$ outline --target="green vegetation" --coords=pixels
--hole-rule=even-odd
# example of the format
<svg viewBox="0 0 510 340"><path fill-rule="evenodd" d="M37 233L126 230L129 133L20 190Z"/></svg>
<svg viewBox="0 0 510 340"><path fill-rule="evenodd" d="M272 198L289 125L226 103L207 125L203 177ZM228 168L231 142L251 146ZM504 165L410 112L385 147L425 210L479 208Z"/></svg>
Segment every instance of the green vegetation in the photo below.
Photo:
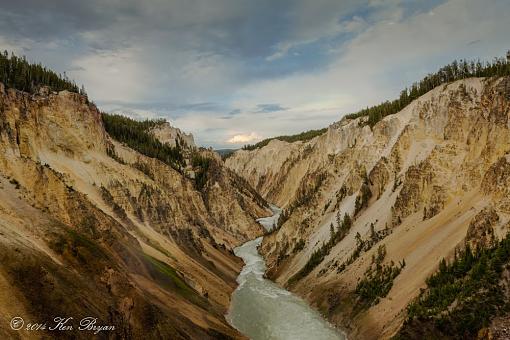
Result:
<svg viewBox="0 0 510 340"><path fill-rule="evenodd" d="M508 272L510 261L510 236L508 235L503 239L490 248L477 248L474 252L467 244L463 251L455 252L453 260L449 263L444 259L440 262L438 271L426 280L427 289L422 291L417 299L408 305L408 317L397 338L408 338L419 330L422 337L438 336L454 338L476 338L477 332L482 328L488 326L493 317L510 312L510 304L505 293L508 282Z"/></svg>
<svg viewBox="0 0 510 340"><path fill-rule="evenodd" d="M283 209L279 217L275 227L271 230L273 231L275 231L277 230L289 219L292 212L292 210L290 207L286 209Z"/></svg>
<svg viewBox="0 0 510 340"><path fill-rule="evenodd" d="M312 179L310 184L305 182L304 181L305 185L300 185L300 186L296 194L296 198L292 204L291 211L309 202L313 197L319 190L324 181L327 177L327 173L323 172L317 172L310 175Z"/></svg>
<svg viewBox="0 0 510 340"><path fill-rule="evenodd" d="M177 145L176 147L172 147L166 144L161 143L156 137L149 133L150 129L165 122L164 120L151 120L139 121L120 115L103 113L102 118L105 129L111 137L139 152L149 157L157 159L179 171L184 165L184 159L181 148Z"/></svg>
<svg viewBox="0 0 510 340"><path fill-rule="evenodd" d="M298 134L285 136L279 136L265 139L255 144L251 145L247 145L243 146L243 150L254 150L266 146L271 140L276 139L290 143L298 141L307 141L312 139L317 136L324 134L327 130L327 128L316 130L310 130Z"/></svg>
<svg viewBox="0 0 510 340"><path fill-rule="evenodd" d="M330 229L330 238L327 243L323 243L321 247L313 252L309 259L303 268L290 278L288 282L289 284L293 284L309 274L316 266L320 264L329 253L332 248L337 244L346 236L352 225L352 221L351 217L347 214L345 214L343 220L341 219L339 214L337 214L337 224L338 228L335 230L331 222Z"/></svg>
<svg viewBox="0 0 510 340"><path fill-rule="evenodd" d="M356 285L355 293L358 297L358 307L365 308L378 304L381 297L385 297L389 292L393 284L393 280L398 276L405 265L405 259L397 267L392 260L388 265L381 265L386 255L386 249L385 245L377 247L377 255L372 257L372 262L361 281Z"/></svg>
<svg viewBox="0 0 510 340"><path fill-rule="evenodd" d="M341 188L336 192L336 201L334 209L337 210L341 202L347 195L347 188L344 183Z"/></svg>
<svg viewBox="0 0 510 340"><path fill-rule="evenodd" d="M165 275L166 277L170 278L172 282L175 286L177 288L183 292L188 293L197 293L193 289L186 284L178 275L174 268L171 267L167 264L152 257L148 255L144 254L145 258L157 269L157 271Z"/></svg>
<svg viewBox="0 0 510 340"><path fill-rule="evenodd" d="M331 204L331 200L328 200L328 203L327 201L323 209L323 213L325 213Z"/></svg>
<svg viewBox="0 0 510 340"><path fill-rule="evenodd" d="M83 264L89 264L93 258L98 259L107 259L108 256L99 244L75 230L69 229L64 234L55 234L55 239L49 243L49 247L59 255L69 254ZM95 219L91 216L87 216L81 221L81 225L89 223Z"/></svg>
<svg viewBox="0 0 510 340"><path fill-rule="evenodd" d="M21 185L20 184L16 179L13 178L9 180L9 183L13 184L15 187L15 189L20 189Z"/></svg>
<svg viewBox="0 0 510 340"><path fill-rule="evenodd" d="M294 253L296 253L302 250L303 248L304 250L305 242L303 239L300 239L295 245L292 251Z"/></svg>
<svg viewBox="0 0 510 340"><path fill-rule="evenodd" d="M124 164L126 164L124 160L119 156L118 155L115 150L113 146L113 145L109 146L108 146L106 150L107 155L112 158L119 163Z"/></svg>
<svg viewBox="0 0 510 340"><path fill-rule="evenodd" d="M305 204L309 202L319 190L324 181L327 177L327 174L323 172L315 173L309 175L312 179L309 181L303 180L299 188L294 201L287 208L283 210L277 222L277 228L273 228L272 232L278 230L290 217L294 210Z"/></svg>
<svg viewBox="0 0 510 340"><path fill-rule="evenodd" d="M127 218L127 215L125 211L119 204L115 202L114 198L107 188L106 188L102 185L101 184L100 190L103 201L111 206L113 211L115 215L124 220L128 219Z"/></svg>
<svg viewBox="0 0 510 340"><path fill-rule="evenodd" d="M0 53L0 80L7 88L14 88L18 90L32 93L37 92L38 88L42 86L49 86L52 90L57 91L66 90L86 95L85 91L82 87L81 91L76 84L68 79L66 75L62 76L44 67L40 64L33 64L27 61L25 57L18 57L13 54L9 57L8 51L4 51L4 53Z"/></svg>
<svg viewBox="0 0 510 340"><path fill-rule="evenodd" d="M372 193L369 186L369 181L367 175L365 175L365 178L363 183L360 189L360 194L356 197L355 206L355 210L354 215L356 215L363 209L368 207L368 203L371 197L372 197Z"/></svg>
<svg viewBox="0 0 510 340"><path fill-rule="evenodd" d="M364 252L368 251L376 244L382 240L391 233L391 230L386 227L385 229L377 231L375 229L375 225L371 222L370 229L370 234L368 239L364 240L358 232L355 237L356 243L356 247L351 255L348 260L341 264L337 269L337 273L340 273L348 267L351 264Z"/></svg>
<svg viewBox="0 0 510 340"><path fill-rule="evenodd" d="M152 276L163 284L188 300L207 309L208 305L207 300L198 294L196 290L189 286L173 267L149 255L143 254L143 256L149 266L150 271Z"/></svg>
<svg viewBox="0 0 510 340"><path fill-rule="evenodd" d="M213 151L219 154L223 161L227 159L235 153L238 149L218 149Z"/></svg>
<svg viewBox="0 0 510 340"><path fill-rule="evenodd" d="M420 81L412 84L410 88L407 88L401 91L399 98L392 101L386 101L380 104L363 109L358 112L346 115L346 118L351 119L362 117L368 117L366 124L372 127L383 118L389 115L399 112L414 100L438 86L462 79L473 77L477 77L510 76L510 63L509 59L501 58L495 58L492 62L470 61L465 60L455 61L443 67L436 72L429 74ZM294 135L286 136L281 136L269 138L252 145L244 145L243 150L254 150L266 146L271 140L276 139L289 142L302 141L307 141L326 132L327 128L316 130L311 130Z"/></svg>
<svg viewBox="0 0 510 340"><path fill-rule="evenodd" d="M191 162L192 166L197 169L195 173L195 185L197 190L201 191L207 182L207 175L211 160L206 157L204 157L197 153L192 154Z"/></svg>
<svg viewBox="0 0 510 340"><path fill-rule="evenodd" d="M175 147L162 143L154 136L150 132L151 129L165 123L165 119L139 121L117 114L110 114L102 113L102 118L105 129L111 137L146 156L157 159L170 166L176 170L182 173L186 163L183 151L178 142ZM190 160L195 172L195 186L199 191L204 187L207 181L207 173L209 169L211 160L209 158L202 156L197 152L193 152ZM152 179L155 178L154 173L148 165L142 162L137 162L132 165ZM114 159L122 163L124 162L113 150L107 149L108 155Z"/></svg>
<svg viewBox="0 0 510 340"><path fill-rule="evenodd" d="M143 173L148 177L153 180L155 180L155 177L149 165L146 163L142 161L138 161L134 163L133 162L132 166L137 169Z"/></svg>
<svg viewBox="0 0 510 340"><path fill-rule="evenodd" d="M85 248L92 254L98 257L107 258L106 254L101 248L98 244L82 234L74 230L68 230L68 235L70 236L71 242L70 248L75 252L77 247L81 247Z"/></svg>
<svg viewBox="0 0 510 340"><path fill-rule="evenodd" d="M455 61L436 72L428 75L420 81L413 84L410 89L406 89L402 90L399 98L392 101L386 101L378 105L366 108L356 113L345 116L350 119L367 116L366 124L372 127L384 117L399 112L414 100L438 86L462 79L473 77L510 76L510 62L504 58L495 58L492 62L470 61L463 60Z"/></svg>

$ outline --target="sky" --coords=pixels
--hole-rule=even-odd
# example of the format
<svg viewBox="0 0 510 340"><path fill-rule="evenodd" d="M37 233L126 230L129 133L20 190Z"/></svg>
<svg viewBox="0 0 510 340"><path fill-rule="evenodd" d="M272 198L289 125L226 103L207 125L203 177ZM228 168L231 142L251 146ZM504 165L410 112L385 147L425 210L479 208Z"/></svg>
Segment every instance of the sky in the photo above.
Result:
<svg viewBox="0 0 510 340"><path fill-rule="evenodd" d="M235 148L273 136L298 133L306 130L326 127L344 115L398 96L400 90L455 59L478 58L487 60L505 55L510 46L510 1L506 0L155 0L132 0L0 0L0 49L12 51L67 75L86 88L90 98L105 112L121 113L136 118L166 118L173 125L193 134L198 145L217 148Z"/></svg>

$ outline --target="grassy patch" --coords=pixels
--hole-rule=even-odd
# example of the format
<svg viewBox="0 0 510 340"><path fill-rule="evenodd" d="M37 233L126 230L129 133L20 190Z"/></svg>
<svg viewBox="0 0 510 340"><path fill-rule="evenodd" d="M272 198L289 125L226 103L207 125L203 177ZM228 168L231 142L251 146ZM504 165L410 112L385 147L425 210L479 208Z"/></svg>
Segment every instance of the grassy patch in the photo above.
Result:
<svg viewBox="0 0 510 340"><path fill-rule="evenodd" d="M58 254L64 256L67 254L72 256L72 258L76 259L82 264L88 265L93 263L93 260L102 259L108 259L107 253L103 250L99 244L74 230L67 229L65 233L56 235L55 236L54 240L49 243L50 248Z"/></svg>
<svg viewBox="0 0 510 340"><path fill-rule="evenodd" d="M202 297L198 292L188 285L173 267L146 254L143 254L143 257L150 270L153 278L165 287L177 293L189 301L205 309L209 309L210 305L206 298Z"/></svg>

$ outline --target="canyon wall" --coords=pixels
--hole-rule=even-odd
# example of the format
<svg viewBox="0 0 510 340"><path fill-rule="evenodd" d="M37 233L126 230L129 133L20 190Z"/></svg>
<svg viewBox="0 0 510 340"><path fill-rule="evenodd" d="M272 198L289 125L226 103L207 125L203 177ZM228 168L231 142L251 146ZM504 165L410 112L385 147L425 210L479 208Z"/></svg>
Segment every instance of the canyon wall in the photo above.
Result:
<svg viewBox="0 0 510 340"><path fill-rule="evenodd" d="M509 230L510 206L509 183L510 175L510 78L469 78L438 87L414 101L399 113L387 116L371 128L366 123L366 117L342 120L330 126L326 133L309 141L290 143L274 140L264 147L250 151L240 149L226 161L226 165L244 178L269 201L284 208L279 229L265 238L261 249L268 263L267 275L306 299L331 321L344 329L354 338L392 337L399 329L406 316L406 307L425 286L425 279L437 270L440 259L450 258L469 241L475 246L489 241L488 229L494 230L494 237L502 238ZM388 294L362 307L356 290L361 280L369 275L376 264L381 268L394 268L396 274Z"/></svg>
<svg viewBox="0 0 510 340"><path fill-rule="evenodd" d="M111 139L105 131L99 110L83 96L65 91L57 93L44 89L33 95L4 87L0 84L0 285L0 334L8 338L38 338L56 335L51 333L10 330L9 323L14 316L21 316L28 322L51 322L56 316L71 317L77 320L87 316L95 317L103 324L115 326L115 336L119 338L243 338L225 320L224 315L229 305L230 295L236 286L235 279L243 264L232 252L233 247L262 234L263 230L253 219L269 214L265 201L240 177L224 167L219 157L205 150L195 151L211 159L204 187L197 189L192 179L160 161L145 156ZM91 338L88 332L75 332L75 338ZM165 143L168 136L161 132L153 134ZM185 135L188 147L195 147L191 136ZM108 338L112 333L104 333L99 337Z"/></svg>

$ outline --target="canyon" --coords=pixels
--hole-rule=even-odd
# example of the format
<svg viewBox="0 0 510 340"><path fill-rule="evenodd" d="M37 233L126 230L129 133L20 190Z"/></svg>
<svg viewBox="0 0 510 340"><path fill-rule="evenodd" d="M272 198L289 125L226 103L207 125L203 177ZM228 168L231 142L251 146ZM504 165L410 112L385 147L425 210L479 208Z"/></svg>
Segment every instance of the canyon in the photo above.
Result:
<svg viewBox="0 0 510 340"><path fill-rule="evenodd" d="M154 158L148 157L111 138L105 130L101 113L85 96L67 91L54 92L44 87L32 94L0 85L0 287L0 335L5 338L36 339L43 337L91 338L88 332L58 333L47 331L12 330L9 324L12 318L22 316L26 323L50 323L56 317L72 317L76 320L92 316L115 328L115 335L120 338L170 338L175 339L240 338L244 337L226 322L225 317L242 263L233 253L233 248L263 234L263 229L254 219L271 214L267 203L241 178L223 166L220 157L211 151L197 149L190 137L164 124L153 134L167 144L179 136L184 152L196 152L209 159L208 180L198 191L191 176ZM98 337L109 338L106 331Z"/></svg>
<svg viewBox="0 0 510 340"><path fill-rule="evenodd" d="M284 209L276 231L264 237L260 250L267 262L266 276L305 299L333 323L346 331L348 337L358 339L389 338L397 335L407 317L407 307L426 287L427 278L437 271L441 260L455 258L467 243L480 248L506 236L510 226L509 168L510 164L510 78L468 78L439 86L415 100L400 112L386 116L372 127L366 123L367 117L345 118L331 125L325 133L310 140L291 143L273 139L265 146L251 150L239 150L226 160L226 166L243 177L266 199ZM410 338L424 338L439 333L424 333L428 326L407 322ZM386 280L379 295L364 299L363 289L377 282L381 275ZM500 287L506 287L509 281L504 273Z"/></svg>
<svg viewBox="0 0 510 340"><path fill-rule="evenodd" d="M428 289L429 278L441 268L442 259L453 260L467 248L489 249L506 236L510 226L510 77L466 78L436 87L396 113L386 116L372 126L367 123L367 117L343 118L310 140L290 142L274 139L262 147L237 151L224 160L212 150L196 147L193 137L165 122L156 123L142 133L183 155L182 167L148 156L108 134L104 114L82 94L43 87L33 94L0 85L0 335L6 338L25 339L70 336L46 331L12 330L8 322L20 315L28 322L49 322L55 317L72 316L76 319L92 316L113 327L118 338L218 339L246 337L228 323L233 291L247 279L242 258L254 260L258 280L283 296L289 291L310 304L317 312L302 312L314 319L321 315L352 339L391 338L415 338L437 333L430 324L408 320L409 306ZM480 330L481 334L498 334L509 322L501 315ZM507 288L510 274L505 266L497 284ZM90 338L86 331L71 334L77 338ZM254 254L258 250L267 264Z"/></svg>

